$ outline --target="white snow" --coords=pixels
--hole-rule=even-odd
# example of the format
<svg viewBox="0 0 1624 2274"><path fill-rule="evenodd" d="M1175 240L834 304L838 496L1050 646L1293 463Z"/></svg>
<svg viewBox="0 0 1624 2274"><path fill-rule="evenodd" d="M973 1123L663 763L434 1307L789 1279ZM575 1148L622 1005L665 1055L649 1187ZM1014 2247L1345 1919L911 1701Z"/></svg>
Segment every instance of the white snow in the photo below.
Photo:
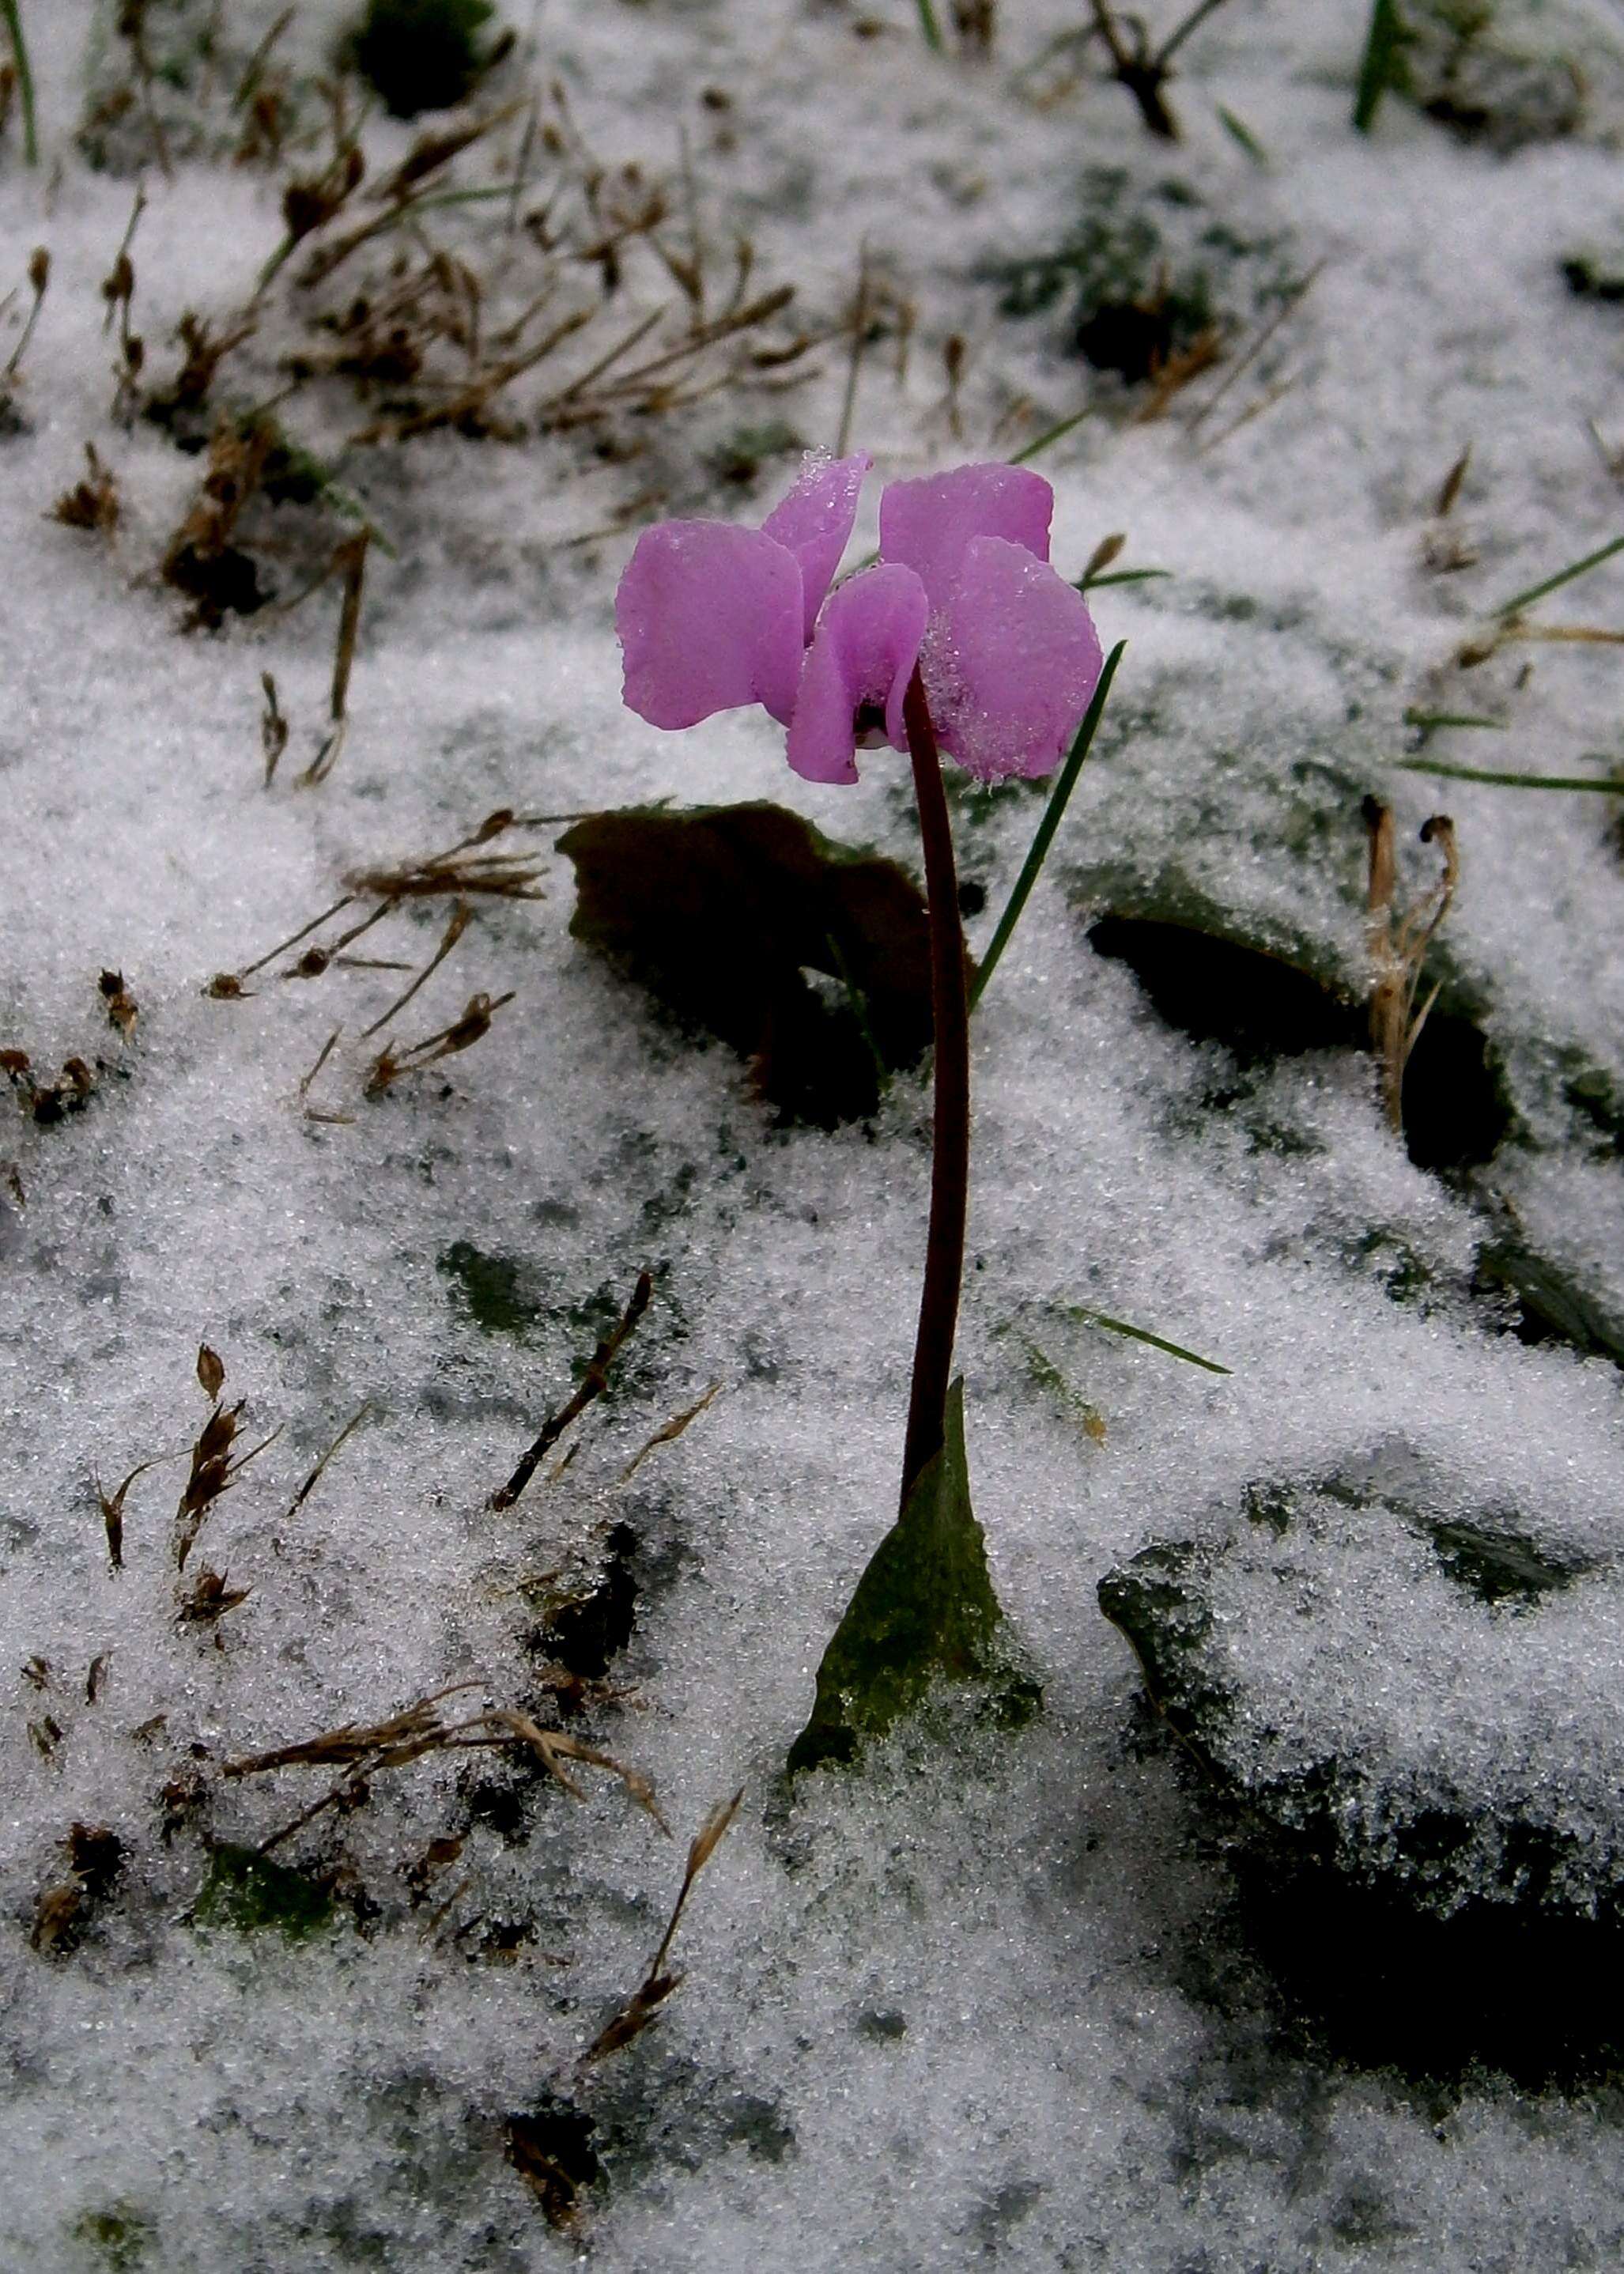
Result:
<svg viewBox="0 0 1624 2274"><path fill-rule="evenodd" d="M325 908L354 869L447 847L508 804L524 815L771 798L849 843L915 861L905 767L867 753L856 790L815 790L761 715L663 737L623 711L610 612L615 579L641 521L666 509L761 517L795 463L768 463L753 491L725 488L709 455L742 427L778 418L832 446L847 376L843 342L786 393L648 421L629 463L603 463L581 435L350 450L341 476L388 534L368 563L350 731L325 782L297 786L324 731L337 598L195 634L156 567L202 463L112 409L102 292L134 181L86 167L74 144L91 36L113 12L21 0L38 81L42 163L25 169L13 116L0 174L9 355L35 244L53 276L15 395L27 431L0 440L0 525L8 564L0 704L0 1047L106 1062L86 1111L53 1127L0 1124L7 1413L0 1444L0 2268L1486 2270L1605 2266L1624 2254L1616 2110L1477 2075L1437 2096L1305 2052L1260 1973L1246 2001L1200 1996L1192 1952L1241 1970L1229 1890L1198 1790L1144 1721L1141 1681L1094 1600L1099 1578L1150 1540L1206 1536L1259 1475L1315 1476L1398 1441L1450 1480L1461 1506L1516 1507L1605 1560L1617 1555L1623 1480L1619 1373L1557 1344L1525 1347L1468 1292L1486 1219L1386 1129L1367 1065L1350 1052L1282 1060L1231 1110L1211 1102L1230 1079L1215 1048L1166 1028L1129 972L1087 945L1107 871L1153 881L1173 867L1243 922L1353 971L1360 953L1361 793L1389 797L1416 888L1431 879L1413 832L1440 804L1455 818L1463 884L1445 929L1545 1150L1503 1151L1484 1179L1528 1238L1615 1308L1624 1295L1616 1156L1585 1143L1560 1103L1558 1053L1624 1080L1613 801L1446 783L1395 771L1406 708L1493 713L1506 733L1440 732L1446 761L1557 774L1602 771L1621 754L1609 646L1510 644L1475 670L1450 660L1498 605L1624 528L1589 421L1624 445L1619 311L1567 290L1558 264L1576 245L1620 243L1624 19L1603 7L1500 11L1581 56L1590 87L1581 137L1496 159L1390 99L1368 140L1348 124L1364 11L1325 0L1233 0L1199 32L1169 92L1185 141L1148 143L1128 96L1091 65L1046 106L1016 74L1084 12L1061 0L1007 0L990 64L931 57L906 0L559 0L512 9L521 44L492 99L560 76L583 134L604 157L677 180L686 132L707 226L756 241L756 288L792 280L812 329L838 325L861 251L914 305L903 376L893 339L865 358L851 437L889 476L1003 454L1090 399L1095 411L1035 462L1056 485L1055 560L1075 576L1107 533L1168 581L1104 589L1102 638L1129 638L1113 708L1045 878L976 1017L975 1177L961 1358L974 1483L997 1585L1046 1690L1041 1717L1017 1736L901 1735L853 1773L777 1788L852 1586L893 1512L929 1178L928 1092L904 1079L871 1130L774 1130L721 1046L695 1047L571 938L572 875L553 825L498 840L535 854L545 898L477 903L475 919L392 1033L403 1042L455 1020L470 995L515 991L467 1053L364 1096L363 1037L407 971L264 969L245 1000L201 991ZM318 1767L224 1780L219 1766L472 1679L498 1705L533 1698L542 1599L591 1577L612 1525L636 1533L639 1615L608 1679L631 1693L577 1726L655 1781L673 1842L611 1780L526 1787L524 1836L469 1814L480 1756L434 1756L374 1779L371 1799L275 1851L282 1863L341 1864L371 1916L299 1942L192 1924L207 1837L252 1843L320 1796ZM1183 423L1227 365L1132 424L1124 399L1064 350L1064 309L1000 315L988 264L1053 248L1077 217L1084 166L1127 169L1135 196L1177 175L1244 235L1278 233L1297 275L1325 263L1271 357L1191 437ZM281 236L281 171L186 157L154 167L132 253L148 377L187 308L228 316ZM111 1573L93 1480L190 1446L209 1407L192 1374L200 1342L247 1402L244 1446L283 1431L208 1516L189 1565L251 1590L216 1628L177 1625L171 1517L184 1461L138 1478L124 1506L124 1570ZM580 1453L494 1515L487 1496L568 1394L573 1367L649 1267L658 1287L616 1394L581 1425ZM572 2235L546 2224L501 2127L551 2091L597 2121L606 2174ZM574 2065L648 1967L680 1879L687 1841L716 1801L743 1786L738 1820L693 1893L675 1946L682 1984L657 2022L583 2076ZM76 1822L116 1830L127 1848L118 1885L71 1953L30 1947ZM960 860L989 889L983 944L1041 808L1027 791L959 802ZM481 1330L447 1259L471 1248L513 1266L535 1317L523 1334ZM118 478L124 516L110 545L47 517L93 442ZM285 314L224 368L219 399L269 399L292 339ZM357 950L421 966L440 938L446 900L401 909ZM1617 1697L1619 1637L1606 1619L1575 1628L1572 1701ZM1624 554L1537 612L1538 621L1616 627ZM1473 456L1449 526L1477 559L1457 572L1423 561L1440 485L1468 441ZM1127 1319L1222 1363L1207 1373L1064 1315L1078 1304ZM299 396L284 415L312 448L336 452L354 398ZM260 673L274 673L293 733L268 792L259 750ZM1102 1444L1033 1378L1025 1335L1100 1413ZM319 63L344 10L305 2L289 54ZM432 217L434 240L480 258L489 207ZM1365 1534L1346 1570L1425 1617ZM119 969L140 1007L127 1043L102 1011L102 968ZM430 1841L466 1831L424 1902L406 1871ZM951 431L942 343L968 342L959 439ZM297 1514L285 1512L342 1425L370 1409ZM195 1778L205 1795L167 1840L163 1788ZM1380 1702L1343 1672L1327 1696L1356 1719ZM239 49L280 11L228 0ZM375 181L412 131L373 119ZM626 1483L652 1434L723 1385ZM1536 1726L1549 1663L1507 1701ZM1425 1301L1390 1293L1395 1257L1429 1280ZM342 1119L305 1118L299 1081L337 1028L308 1100ZM1269 155L1255 166L1222 130L1237 113Z"/></svg>

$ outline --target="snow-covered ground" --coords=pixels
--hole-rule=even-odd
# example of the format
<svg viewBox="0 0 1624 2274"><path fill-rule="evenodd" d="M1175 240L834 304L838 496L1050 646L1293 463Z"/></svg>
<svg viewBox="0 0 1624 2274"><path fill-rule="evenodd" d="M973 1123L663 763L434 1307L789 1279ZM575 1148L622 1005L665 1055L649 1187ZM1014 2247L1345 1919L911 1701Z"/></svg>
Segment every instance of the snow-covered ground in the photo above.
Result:
<svg viewBox="0 0 1624 2274"><path fill-rule="evenodd" d="M1624 2256L1617 2017L1604 1900L1573 1966L1597 1968L1598 2014L1514 2046L1481 2032L1428 2041L1413 1982L1373 1968L1351 2036L1260 1921L1273 1837L1226 1799L1149 1708L1101 1579L1154 1542L1194 1543L1274 1764L1395 1749L1487 1817L1532 1798L1598 1882L1624 1841L1624 1443L1617 1366L1598 1349L1624 1314L1619 808L1399 771L1403 759L1598 778L1621 763L1616 645L1522 635L1624 624L1624 554L1533 604L1497 641L1495 611L1624 530L1624 11L1507 1L1467 60L1499 111L1469 135L1389 94L1368 137L1349 124L1367 11L1333 0L1234 0L1178 54L1178 143L1152 140L1100 49L1064 44L1089 11L1003 0L991 56L931 53L909 0L511 0L516 44L460 117L505 114L328 281L307 267L441 118L365 117L366 178L257 293L292 177L333 183L335 112L314 81L348 17L311 0L244 73L282 11L149 1L151 81L123 103L118 10L25 0L41 162L0 145L0 361L22 340L31 252L50 253L34 335L8 381L0 506L0 1050L27 1054L0 1133L0 2268L1603 2268ZM1113 703L1054 855L976 1019L974 1201L961 1362L989 1554L1045 1706L1015 1733L933 1721L901 1731L852 1770L781 1781L831 1630L892 1512L929 1177L929 1090L916 1073L834 1131L778 1125L749 1070L574 938L573 815L767 800L917 867L905 766L883 752L853 789L811 789L760 713L661 736L623 710L612 622L614 581L644 521L665 511L760 517L811 446L872 448L885 476L1013 453L1086 410L1033 461L1055 483L1055 561L1072 576L1124 531L1099 628L1129 643ZM1418 1166L1384 1120L1371 1058L1350 1046L1243 1054L1191 1036L1097 918L1199 920L1364 988L1362 798L1398 820L1401 900L1422 899L1439 854L1415 840L1440 804L1455 817L1461 886L1440 934L1440 1130ZM999 274L1094 232L1136 263L1142 302L1206 275L1217 360L1133 387L1090 367L1069 284L1029 314ZM199 502L216 417L316 455L304 504L249 500L234 541L270 606L187 629L175 534ZM352 889L516 816L532 896L468 895L469 923L387 1030L367 1036L446 934L454 893L403 896L338 962L250 968ZM508 1707L651 1779L672 1838L612 1771L576 1762L578 1798L517 1744L376 1765L364 1794L341 1754L229 1776L227 1765L445 1699L448 1717ZM589 312L553 357L430 431L357 440L414 382L311 375L354 344L359 298L463 309L435 345L440 401L576 308ZM590 398L593 364L649 312L796 295L690 363L679 400ZM199 1345L222 1364L235 1449L267 1440L176 1566L185 1456L211 1415ZM1031 789L957 800L984 945L1041 803ZM505 1511L487 1504L651 1273L609 1393ZM741 1787L732 1828L696 1879L657 2016L583 2065L652 1959L707 1812ZM1343 1515L1272 1562L1255 1519L1273 1490L1402 1472L1365 1526ZM366 561L346 733L323 779L302 783L328 731L340 573L299 599L364 521ZM1472 1595L1426 1541L1513 1538L1560 1569L1548 1599ZM253 314L203 398L155 420L192 311L220 341ZM372 1070L500 1001L487 1032L385 1086ZM112 530L67 526L86 444L117 486ZM1534 1336L1532 1282L1594 1329ZM1099 1312L1215 1360L1207 1372L1079 1314ZM1487 1049L1493 1128L1455 1131ZM666 260L634 227L602 250L652 184ZM262 674L289 737L267 787Z"/></svg>

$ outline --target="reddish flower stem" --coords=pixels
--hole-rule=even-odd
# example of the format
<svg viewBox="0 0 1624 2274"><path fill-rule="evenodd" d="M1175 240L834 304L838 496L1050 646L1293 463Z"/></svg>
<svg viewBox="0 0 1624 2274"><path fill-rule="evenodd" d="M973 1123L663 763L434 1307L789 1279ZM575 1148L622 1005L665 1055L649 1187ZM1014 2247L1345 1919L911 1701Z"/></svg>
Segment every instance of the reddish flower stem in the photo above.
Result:
<svg viewBox="0 0 1624 2274"><path fill-rule="evenodd" d="M903 1464L902 1500L905 1503L921 1471L942 1448L965 1254L969 1156L969 1046L965 947L959 911L953 846L936 736L919 672L915 669L905 697L904 712L921 830L930 933L934 1039L933 1165L926 1263L920 1308Z"/></svg>

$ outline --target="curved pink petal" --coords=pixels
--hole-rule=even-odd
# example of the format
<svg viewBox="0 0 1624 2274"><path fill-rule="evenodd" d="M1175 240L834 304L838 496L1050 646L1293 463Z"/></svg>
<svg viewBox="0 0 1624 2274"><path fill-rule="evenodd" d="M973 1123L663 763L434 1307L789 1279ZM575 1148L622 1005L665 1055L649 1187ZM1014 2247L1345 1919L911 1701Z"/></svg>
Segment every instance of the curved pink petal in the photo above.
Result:
<svg viewBox="0 0 1624 2274"><path fill-rule="evenodd" d="M617 590L615 614L625 663L624 701L650 724L666 729L687 727L724 710L761 702L781 724L791 717L803 648L801 573L793 555L763 532L722 522L677 520L657 524L642 533Z"/></svg>
<svg viewBox="0 0 1624 2274"><path fill-rule="evenodd" d="M1102 667L1101 648L1087 606L1076 590L1021 546L982 537L966 546L961 573L947 607L933 618L921 654L921 672L940 745L974 774L989 782L1011 775L1042 776L1056 766L1086 707Z"/></svg>
<svg viewBox="0 0 1624 2274"><path fill-rule="evenodd" d="M923 586L913 571L899 565L883 565L863 571L839 587L828 602L807 655L787 742L788 762L801 777L814 781L851 783L859 779L854 759L860 711L883 711L887 735L896 749L906 748L901 706L928 623L929 604Z"/></svg>
<svg viewBox="0 0 1624 2274"><path fill-rule="evenodd" d="M819 612L851 535L861 481L873 463L868 454L861 452L836 461L808 452L798 482L763 523L763 532L795 555L801 568L804 596L803 639L811 642Z"/></svg>
<svg viewBox="0 0 1624 2274"><path fill-rule="evenodd" d="M1019 546L1043 562L1049 560L1053 492L1047 480L1026 469L994 463L966 466L936 476L889 485L883 493L880 509L880 553L884 562L901 562L914 568L923 581L934 611L946 606L959 577L967 545L978 538L995 538Z"/></svg>

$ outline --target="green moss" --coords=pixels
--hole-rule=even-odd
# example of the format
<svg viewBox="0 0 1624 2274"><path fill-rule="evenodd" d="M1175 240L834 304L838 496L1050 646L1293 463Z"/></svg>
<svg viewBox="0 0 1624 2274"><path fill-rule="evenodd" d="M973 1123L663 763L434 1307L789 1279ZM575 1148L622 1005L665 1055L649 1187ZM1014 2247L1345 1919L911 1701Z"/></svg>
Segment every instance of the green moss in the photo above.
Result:
<svg viewBox="0 0 1624 2274"><path fill-rule="evenodd" d="M1564 1053L1562 1096L1579 1123L1588 1148L1598 1158L1624 1152L1624 1100L1616 1083L1605 1070L1585 1062L1579 1053L1570 1050Z"/></svg>
<svg viewBox="0 0 1624 2274"><path fill-rule="evenodd" d="M71 2233L74 2240L86 2246L99 2264L117 2274L128 2274L149 2263L149 2253L155 2238L155 2226L147 2213L122 2199L104 2208L83 2212L73 2223Z"/></svg>
<svg viewBox="0 0 1624 2274"><path fill-rule="evenodd" d="M194 1924L206 1929L228 1929L244 1934L274 1930L292 1940L304 1940L328 1924L334 1911L330 1887L308 1873L284 1866L251 1849L223 1842L212 1851L207 1878L192 1912Z"/></svg>
<svg viewBox="0 0 1624 2274"><path fill-rule="evenodd" d="M456 1241L441 1253L436 1267L450 1281L453 1298L476 1327L486 1334L527 1337L535 1329L542 1314L542 1303L530 1289L525 1266L512 1258L485 1253L466 1241Z"/></svg>
<svg viewBox="0 0 1624 2274"><path fill-rule="evenodd" d="M1423 1520L1440 1562L1451 1578L1486 1604L1536 1602L1544 1595L1572 1585L1583 1567L1543 1550L1523 1532L1465 1523Z"/></svg>
<svg viewBox="0 0 1624 2274"><path fill-rule="evenodd" d="M765 467L774 462L802 452L808 447L803 436L784 420L773 420L738 428L710 456L707 462L718 480L730 486L744 488L753 486Z"/></svg>
<svg viewBox="0 0 1624 2274"><path fill-rule="evenodd" d="M1209 332L1248 321L1264 306L1294 287L1279 237L1251 238L1206 215L1205 201L1192 186L1177 180L1163 180L1149 198L1135 191L1123 169L1092 168L1083 177L1080 216L1071 231L1051 251L996 264L992 278L1002 285L1004 312L1019 317L1043 313L1071 296L1073 346L1095 367L1116 372L1130 383L1147 379Z"/></svg>

